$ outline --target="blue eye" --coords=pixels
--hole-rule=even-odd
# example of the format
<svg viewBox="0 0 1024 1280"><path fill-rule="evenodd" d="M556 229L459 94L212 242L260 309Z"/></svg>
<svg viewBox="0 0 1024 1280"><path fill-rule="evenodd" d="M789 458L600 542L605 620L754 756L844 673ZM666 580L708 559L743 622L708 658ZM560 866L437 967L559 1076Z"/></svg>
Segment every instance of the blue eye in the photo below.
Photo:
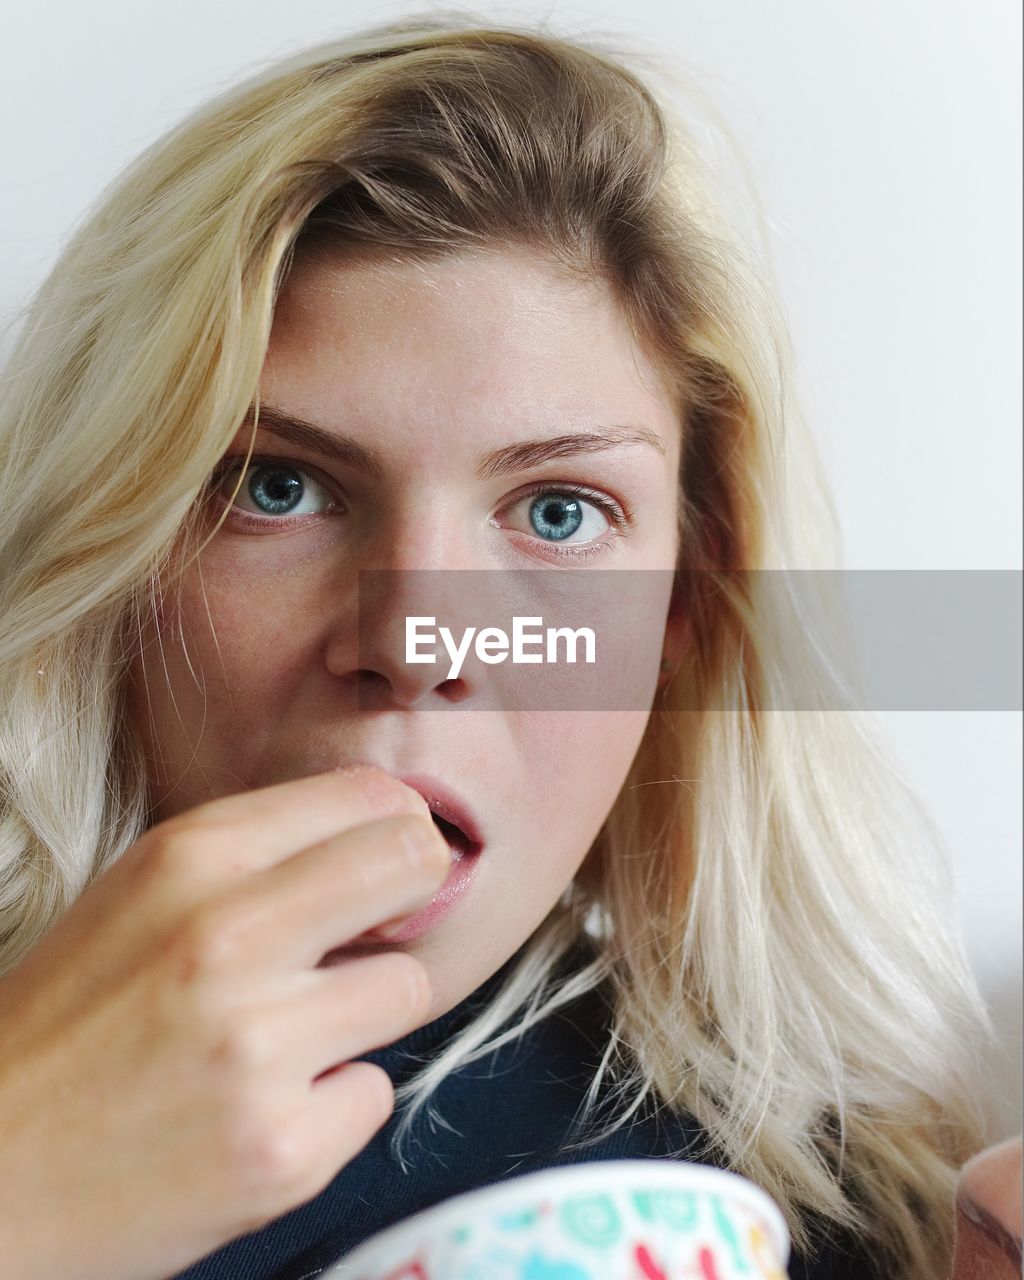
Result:
<svg viewBox="0 0 1024 1280"><path fill-rule="evenodd" d="M333 484L320 478L317 472L284 459L264 456L249 460L239 481L244 461L239 455L223 459L210 478L210 487L228 507L228 516L234 525L256 533L269 533L276 529L306 522L305 517L347 514L347 503L335 497ZM610 550L613 539L632 525L632 515L608 495L573 483L538 485L507 508L513 517L507 527L531 534L549 547L549 554L582 556ZM490 523L503 527L495 517Z"/></svg>
<svg viewBox="0 0 1024 1280"><path fill-rule="evenodd" d="M541 553L549 560L556 557L581 558L613 551L615 542L633 526L633 514L608 493L573 482L549 482L535 484L515 498L490 521L497 527L510 529L527 536L533 547L526 547L527 553Z"/></svg>
<svg viewBox="0 0 1024 1280"><path fill-rule="evenodd" d="M256 463L250 462L234 500L232 511L239 514L250 513L270 518L276 517L327 513L334 504L331 496L322 482L307 470L268 460ZM216 476L216 481L227 498L234 489L240 464L237 459L227 461Z"/></svg>
<svg viewBox="0 0 1024 1280"><path fill-rule="evenodd" d="M288 513L301 501L305 488L298 472L289 471L278 467L260 467L255 470L249 480L247 487L248 494L258 506L268 514L278 515Z"/></svg>
<svg viewBox="0 0 1024 1280"><path fill-rule="evenodd" d="M577 499L560 495L551 494L540 496L533 501L530 507L530 521L535 531L543 537L558 540L565 539L577 531L583 522L583 510L581 502Z"/></svg>

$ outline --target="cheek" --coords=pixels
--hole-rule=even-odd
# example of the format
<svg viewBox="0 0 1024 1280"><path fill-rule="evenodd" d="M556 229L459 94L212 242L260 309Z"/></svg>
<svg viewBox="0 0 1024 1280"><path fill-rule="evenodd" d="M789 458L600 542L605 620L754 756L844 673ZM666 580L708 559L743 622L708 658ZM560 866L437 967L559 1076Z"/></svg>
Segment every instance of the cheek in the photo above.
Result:
<svg viewBox="0 0 1024 1280"><path fill-rule="evenodd" d="M297 566L294 572L259 573L253 565L239 565L239 555L226 555L211 547L175 584L159 603L144 631L145 655L132 664L126 694L126 712L150 761L150 778L158 821L217 795L251 787L275 752L302 679L322 644L317 611L309 607L309 585Z"/></svg>
<svg viewBox="0 0 1024 1280"><path fill-rule="evenodd" d="M517 798L514 809L523 815L526 854L540 870L567 882L589 850L622 787L643 736L648 717L643 711L545 713L527 717L520 740L522 777L529 780Z"/></svg>
<svg viewBox="0 0 1024 1280"><path fill-rule="evenodd" d="M172 593L165 594L145 633L146 649L144 662L135 661L129 686L130 712L168 758L190 758L200 734L214 752L236 751L239 738L263 732L260 726L280 720L302 673L318 648L317 611L309 607L307 590L301 573L254 575L211 555L189 570Z"/></svg>
<svg viewBox="0 0 1024 1280"><path fill-rule="evenodd" d="M323 595L299 556L269 556L259 565L252 556L220 554L207 556L182 582L175 604L189 655L202 664L206 678L235 685L246 683L247 676L290 667L296 657L315 642L317 610L313 603ZM180 650L181 638L173 609L165 615L162 633L165 645L170 639Z"/></svg>

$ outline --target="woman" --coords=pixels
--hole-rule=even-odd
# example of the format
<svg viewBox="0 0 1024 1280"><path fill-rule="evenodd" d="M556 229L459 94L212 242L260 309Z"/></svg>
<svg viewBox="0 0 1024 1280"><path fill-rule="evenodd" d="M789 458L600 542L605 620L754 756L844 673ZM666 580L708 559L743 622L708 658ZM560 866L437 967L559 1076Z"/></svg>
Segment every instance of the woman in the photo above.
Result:
<svg viewBox="0 0 1024 1280"><path fill-rule="evenodd" d="M218 100L141 156L82 228L41 290L9 368L0 432L3 465L0 860L4 1057L0 1078L0 1182L22 1193L4 1244L19 1276L163 1277L208 1255L189 1276L311 1274L376 1228L468 1186L544 1161L631 1152L709 1160L739 1170L775 1197L794 1235L793 1275L943 1275L951 1262L955 1171L981 1145L971 1055L987 1024L935 877L927 826L864 719L846 707L785 576L760 571L834 564L834 527L823 483L788 396L788 361L772 307L710 206L685 129L615 57L537 32L471 28L444 20L383 28L294 57ZM626 700L547 705L479 659L455 677L402 656L402 629L428 585L456 617L476 603L465 581L568 584L567 568L592 587L633 681ZM424 1106L444 1100L470 1117L443 1172L405 1151ZM526 1045L538 1085L516 1099L487 1065ZM561 1085L558 1107L581 1104L549 1151L532 1118ZM636 596L623 628L607 568ZM793 702L794 670L824 699ZM579 1080L557 1071L594 1049Z"/></svg>

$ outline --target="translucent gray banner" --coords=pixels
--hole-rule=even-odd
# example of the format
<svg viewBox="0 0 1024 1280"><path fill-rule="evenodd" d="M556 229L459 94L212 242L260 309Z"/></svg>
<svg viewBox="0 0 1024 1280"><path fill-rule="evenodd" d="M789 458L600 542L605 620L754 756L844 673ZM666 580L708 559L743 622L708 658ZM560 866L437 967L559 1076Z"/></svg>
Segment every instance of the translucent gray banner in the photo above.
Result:
<svg viewBox="0 0 1024 1280"><path fill-rule="evenodd" d="M364 571L360 574L353 676L361 708L400 704L435 710L622 711L728 709L767 710L1021 711L1022 702L1022 574L1003 570L872 570L642 571L585 569Z"/></svg>

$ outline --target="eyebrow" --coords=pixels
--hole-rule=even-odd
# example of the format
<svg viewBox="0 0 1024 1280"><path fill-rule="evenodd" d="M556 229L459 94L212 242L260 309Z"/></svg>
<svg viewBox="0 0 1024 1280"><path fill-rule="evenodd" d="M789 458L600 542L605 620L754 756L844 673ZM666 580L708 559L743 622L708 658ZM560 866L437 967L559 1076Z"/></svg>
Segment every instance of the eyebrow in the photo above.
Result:
<svg viewBox="0 0 1024 1280"><path fill-rule="evenodd" d="M582 432L516 442L491 450L480 459L476 472L477 479L494 478L530 468L549 460L585 453L593 453L624 445L643 444L666 456L664 444L654 432L644 427L612 425L593 432ZM262 405L257 412L250 407L240 427L256 425L267 432L333 459L372 478L381 479L385 473L382 463L374 453L349 437L330 431L272 406Z"/></svg>

